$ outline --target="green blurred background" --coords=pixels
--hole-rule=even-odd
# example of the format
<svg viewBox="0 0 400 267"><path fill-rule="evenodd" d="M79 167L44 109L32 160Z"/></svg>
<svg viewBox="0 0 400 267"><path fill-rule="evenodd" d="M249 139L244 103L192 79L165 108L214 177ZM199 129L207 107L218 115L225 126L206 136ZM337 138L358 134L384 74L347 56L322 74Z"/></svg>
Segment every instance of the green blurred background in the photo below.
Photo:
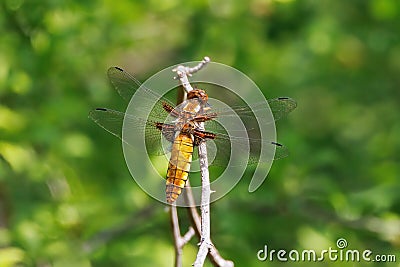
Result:
<svg viewBox="0 0 400 267"><path fill-rule="evenodd" d="M260 262L255 255L266 243L270 249L321 249L336 248L337 238L346 238L349 249L370 249L376 254L396 254L398 263L372 263L368 266L400 266L400 176L400 2L396 0L379 0L325 1L321 0L181 1L119 1L1 0L0 9L0 266L172 266L174 252L168 214L163 206L149 197L133 182L124 161L120 142L90 121L86 116L92 108L102 105L123 111L126 105L106 80L106 69L115 65L123 67L142 81L165 67L185 61L199 60L207 54L214 61L233 66L250 76L263 90L266 97L289 96L297 100L298 108L286 119L277 123L279 140L290 148L291 157L275 162L264 185L251 195L247 190L249 181L245 179L226 197L212 205L212 238L223 256L234 261L237 266L287 266L292 263ZM194 261L198 240L193 240L184 249L184 266L190 266ZM362 263L328 262L320 263L297 263L296 266L367 266ZM188 225L187 216L182 212L182 230Z"/></svg>

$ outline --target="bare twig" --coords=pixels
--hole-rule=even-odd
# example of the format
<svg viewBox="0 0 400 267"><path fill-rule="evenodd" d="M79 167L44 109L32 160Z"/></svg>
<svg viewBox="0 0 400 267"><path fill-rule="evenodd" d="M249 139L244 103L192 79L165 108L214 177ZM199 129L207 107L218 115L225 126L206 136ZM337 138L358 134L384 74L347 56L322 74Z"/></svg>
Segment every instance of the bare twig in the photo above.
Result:
<svg viewBox="0 0 400 267"><path fill-rule="evenodd" d="M182 267L182 262L183 248L190 240L195 234L194 228L190 227L189 228L187 232L184 236L181 236L180 231L178 215L176 206L172 205L170 209L171 221L172 226L173 230L174 241L175 253L175 267Z"/></svg>
<svg viewBox="0 0 400 267"><path fill-rule="evenodd" d="M210 238L210 214L209 210L210 194L211 194L208 167L207 150L206 145L203 140L199 145L199 159L201 171L202 182L201 211L201 232L200 245L198 253L195 261L193 265L196 267L200 267L203 266L206 257L209 251L209 248L212 246ZM208 57L205 57L202 62L193 68L184 67L180 65L175 70L177 73L180 81L186 92L190 92L193 89L188 80L188 76L204 67L210 60ZM204 130L204 124L202 121L199 125L200 130Z"/></svg>
<svg viewBox="0 0 400 267"><path fill-rule="evenodd" d="M203 266L206 257L212 245L210 237L210 195L211 195L208 165L207 150L205 141L203 140L199 145L199 160L201 173L202 185L201 204L200 208L201 212L201 237L199 250L196 259L194 263L194 267L199 267ZM202 121L199 128L204 131L204 124Z"/></svg>
<svg viewBox="0 0 400 267"><path fill-rule="evenodd" d="M179 79L186 93L192 91L193 89L189 82L188 77L189 76L190 76L194 73L200 70L209 62L210 62L210 58L208 57L204 57L202 61L197 65L195 67L191 68L181 65L177 66L173 71L177 73L177 77L175 77L175 79Z"/></svg>
<svg viewBox="0 0 400 267"><path fill-rule="evenodd" d="M174 243L175 253L175 267L181 267L182 265L182 259L183 247L189 240L188 241L183 243L181 240L182 238L180 234L179 219L177 211L177 207L174 205L172 205L169 210L170 214L171 221L171 225L173 232ZM177 100L177 106L181 103L186 100L186 96L187 96L186 90L179 90ZM193 231L194 232L193 228L191 228ZM188 230L187 235L189 232Z"/></svg>
<svg viewBox="0 0 400 267"><path fill-rule="evenodd" d="M193 226L195 226L195 231L198 237L200 241L201 237L201 219L196 208L195 203L190 185L190 181L188 179L184 195L185 196L185 200L189 207L188 210L189 216L191 220ZM234 267L234 263L232 261L226 260L221 256L217 248L213 245L212 245L208 254L209 258L213 264L214 266L225 267Z"/></svg>
<svg viewBox="0 0 400 267"><path fill-rule="evenodd" d="M203 266L206 257L209 252L213 263L218 266L233 266L233 262L224 260L212 244L210 236L210 196L211 192L208 168L207 150L205 140L199 144L199 157L201 172L202 182L201 213L201 217L200 219L195 207L193 197L192 191L188 188L186 196L191 210L192 223L196 226L196 232L200 239L200 247L194 265L198 267ZM198 71L206 65L211 60L206 56L201 63L192 68L186 67L181 65L174 69L178 76L177 77L180 81L185 91L189 92L193 89L188 80L188 76ZM204 130L204 122L199 125L200 130ZM190 187L188 183L186 187Z"/></svg>

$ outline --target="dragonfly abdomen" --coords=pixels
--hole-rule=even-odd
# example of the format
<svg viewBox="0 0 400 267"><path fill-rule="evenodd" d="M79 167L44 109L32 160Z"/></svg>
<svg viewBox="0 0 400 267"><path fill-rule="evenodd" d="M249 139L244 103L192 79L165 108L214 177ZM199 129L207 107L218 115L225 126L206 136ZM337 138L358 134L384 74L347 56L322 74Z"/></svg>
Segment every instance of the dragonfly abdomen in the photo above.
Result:
<svg viewBox="0 0 400 267"><path fill-rule="evenodd" d="M167 174L166 189L166 199L169 204L175 202L178 197L181 193L185 185L188 178L188 174L190 170L190 165L192 161L193 149L193 139L191 134L185 133L179 133L177 137L174 140L171 151L171 157L169 162Z"/></svg>

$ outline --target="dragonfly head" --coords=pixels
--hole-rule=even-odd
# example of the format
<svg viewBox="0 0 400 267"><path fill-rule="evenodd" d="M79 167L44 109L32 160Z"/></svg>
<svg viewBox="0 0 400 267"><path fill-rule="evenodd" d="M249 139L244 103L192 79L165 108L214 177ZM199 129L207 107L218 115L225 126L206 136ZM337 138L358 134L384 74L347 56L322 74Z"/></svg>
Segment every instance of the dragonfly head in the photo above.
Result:
<svg viewBox="0 0 400 267"><path fill-rule="evenodd" d="M187 94L187 99L193 99L197 98L201 103L202 104L206 104L208 100L208 96L204 90L200 89L195 89L191 91Z"/></svg>

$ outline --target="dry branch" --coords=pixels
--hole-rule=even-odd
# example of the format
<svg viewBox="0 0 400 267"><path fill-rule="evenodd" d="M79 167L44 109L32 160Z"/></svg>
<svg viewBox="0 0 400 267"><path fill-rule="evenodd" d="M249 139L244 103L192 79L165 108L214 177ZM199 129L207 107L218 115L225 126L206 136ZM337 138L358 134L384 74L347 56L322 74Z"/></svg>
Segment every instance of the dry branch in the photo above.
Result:
<svg viewBox="0 0 400 267"><path fill-rule="evenodd" d="M179 224L179 220L176 206L172 205L170 209L171 221L171 223L173 231L174 242L175 252L175 267L182 267L182 262L183 248L190 240L194 235L195 233L194 229L190 226L187 232L184 236L181 236Z"/></svg>
<svg viewBox="0 0 400 267"><path fill-rule="evenodd" d="M201 217L200 219L195 206L192 191L191 192L189 181L187 183L187 188L185 196L191 212L192 223L195 227L196 233L199 237L200 241L200 247L195 261L193 265L199 267L203 266L206 257L209 253L211 260L215 266L223 266L229 267L234 266L233 262L225 260L222 258L216 248L212 245L210 234L210 197L211 193L208 167L207 150L205 140L199 144L199 158L202 180L201 211ZM174 69L178 76L175 78L179 79L186 93L191 91L193 89L187 77L203 68L210 60L208 57L205 57L198 65L192 68L186 67L181 65ZM204 130L204 123L200 123L200 130ZM178 255L178 251L176 247L177 257L181 257L181 254ZM174 208L176 213L176 207L171 207ZM172 214L172 209L171 210L171 216Z"/></svg>

